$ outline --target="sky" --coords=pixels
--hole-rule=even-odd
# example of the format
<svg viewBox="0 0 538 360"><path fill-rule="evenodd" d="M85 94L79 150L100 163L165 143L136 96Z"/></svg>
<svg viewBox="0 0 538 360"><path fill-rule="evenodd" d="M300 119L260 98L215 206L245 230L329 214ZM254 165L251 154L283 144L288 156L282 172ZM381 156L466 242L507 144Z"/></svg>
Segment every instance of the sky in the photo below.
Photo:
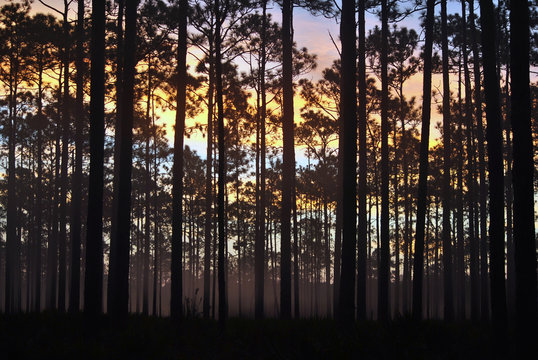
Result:
<svg viewBox="0 0 538 360"><path fill-rule="evenodd" d="M294 8L294 39L298 47L306 47L310 53L316 54L318 62L316 69L303 77L316 81L321 77L322 70L331 66L332 62L338 58L338 52L331 39L331 35L338 47L340 46L338 37L339 33L339 25L335 19L330 19L320 16L313 16L305 10L300 8ZM418 74L408 81L403 89L407 99L416 96L419 104L422 94L422 76ZM205 158L206 141L201 134L196 134L185 140L185 144L197 151L199 155ZM398 24L399 27L405 27L414 28L422 39L423 35L418 18L418 13L405 19ZM176 116L172 111L161 112L161 121L167 124L168 134L171 143L173 138L173 130L172 125ZM435 104L432 104L432 121L431 134L432 142L441 135L434 127L437 121L441 121L442 117L437 113ZM380 25L380 21L372 11L366 15L366 26L367 32L376 25ZM280 22L281 14L279 6L274 3L270 11L275 21ZM32 6L32 11L51 13L46 7L35 0ZM432 89L442 89L441 75L433 75ZM63 0L42 0L46 3L59 9L63 9ZM295 119L296 123L300 121L300 100L296 95L295 108ZM459 12L461 8L458 2L449 2L448 13ZM299 147L296 151L296 157L299 164L306 162L303 152ZM205 123L204 118L205 114L201 114L197 119L187 119L187 126L193 125L195 121ZM70 18L76 18L76 1L72 1L70 13ZM194 66L194 57L190 55L188 62ZM454 84L451 88L455 92L455 79L451 79ZM86 1L86 7L90 6L89 1ZM439 11L439 5L435 10Z"/></svg>

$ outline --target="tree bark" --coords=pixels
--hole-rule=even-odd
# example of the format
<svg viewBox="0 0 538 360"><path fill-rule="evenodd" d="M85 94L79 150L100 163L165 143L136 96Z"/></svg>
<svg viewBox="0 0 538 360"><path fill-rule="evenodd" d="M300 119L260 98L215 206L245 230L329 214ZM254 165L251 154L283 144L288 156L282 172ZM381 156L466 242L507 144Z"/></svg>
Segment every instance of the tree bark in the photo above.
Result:
<svg viewBox="0 0 538 360"><path fill-rule="evenodd" d="M116 27L116 81L115 85L116 95L116 109L114 143L113 190L111 212L111 220L109 259L116 256L117 220L119 168L122 114L121 110L122 102L123 72L123 52L124 48L123 44L124 40L123 24L124 10L124 0L118 0L118 15ZM107 292L109 294L115 291L110 287L115 283L114 274L109 271L108 277ZM108 308L112 308L112 298L107 295L107 302Z"/></svg>
<svg viewBox="0 0 538 360"><path fill-rule="evenodd" d="M451 124L450 99L448 49L447 14L447 0L441 0L441 21L442 55L443 87L443 165L442 188L443 226L442 238L443 246L444 303L444 319L451 322L454 318L453 285L452 252L451 225L451 189L450 180L451 158L451 132L450 128Z"/></svg>
<svg viewBox="0 0 538 360"><path fill-rule="evenodd" d="M264 292L265 258L265 160L265 129L266 107L265 80L266 46L266 37L267 17L266 13L267 1L262 1L262 18L261 43L260 78L261 105L259 122L260 132L260 167L259 171L260 175L259 180L260 184L259 191L259 202L257 207L258 211L258 222L257 235L255 243L255 319L261 319L264 315Z"/></svg>
<svg viewBox="0 0 538 360"><path fill-rule="evenodd" d="M504 251L505 247L504 234L504 195L502 139L502 131L500 105L500 91L496 68L496 54L495 50L496 42L496 33L492 0L481 0L480 3L482 31L489 36L482 36L482 45L484 76L484 84L486 105L488 165L489 175L489 192L490 202L489 206L490 220L489 232L490 236L490 265L491 299L492 318L494 325L501 329L505 329L507 320L505 277L504 269L505 263Z"/></svg>
<svg viewBox="0 0 538 360"><path fill-rule="evenodd" d="M378 284L378 320L385 321L390 318L389 299L390 271L390 245L389 222L390 201L389 198L389 161L388 138L389 127L388 118L388 49L388 4L387 0L382 0L381 5L381 18L382 23L381 38L381 57L380 61L381 65L381 129L381 201L382 205L381 214L381 245Z"/></svg>
<svg viewBox="0 0 538 360"><path fill-rule="evenodd" d="M124 320L128 314L129 292L129 261L131 213L131 183L132 161L132 132L134 113L134 78L136 62L136 29L138 1L127 1L125 10L126 18L124 58L123 62L124 74L121 104L121 133L118 182L118 192L117 223L115 244L116 254L110 258L110 272L112 282L109 286L110 293L108 295L110 299L108 312L113 316Z"/></svg>
<svg viewBox="0 0 538 360"><path fill-rule="evenodd" d="M478 46L478 35L475 26L475 17L473 0L470 0L470 23L471 37L473 42L472 47L474 62L473 66L475 85L474 89L475 99L475 120L477 124L478 157L479 173L479 197L480 219L480 262L481 292L480 296L481 302L481 319L485 322L489 317L489 293L488 270L488 261L487 257L488 247L487 222L487 187L485 166L485 150L484 146L485 142L484 135L482 117L482 102L480 68L480 58Z"/></svg>
<svg viewBox="0 0 538 360"><path fill-rule="evenodd" d="M179 320L183 315L183 288L182 274L183 270L182 261L183 252L182 245L183 240L182 236L183 216L182 202L183 198L184 152L184 139L186 107L187 66L186 62L187 50L187 24L188 4L188 0L179 0L179 30L177 57L178 65L177 100L174 141L174 153L172 199L172 253L171 276L171 298L170 308L172 320Z"/></svg>
<svg viewBox="0 0 538 360"><path fill-rule="evenodd" d="M151 138L150 124L151 122L150 115L152 92L152 67L151 56L148 60L148 65L147 74L148 78L146 100L146 120L144 136L145 140L145 199L144 240L143 279L143 315L149 315L149 288L150 244L151 222L150 216L151 210L151 170L150 165L151 159L150 136Z"/></svg>
<svg viewBox="0 0 538 360"><path fill-rule="evenodd" d="M513 169L512 174L514 197L514 234L516 289L516 321L518 337L522 338L521 355L525 354L525 349L532 349L533 343L532 332L527 331L535 326L538 311L537 306L536 249L534 219L534 199L533 176L535 168L533 158L533 144L531 126L531 107L529 69L529 8L526 2L512 0L511 5L510 20L511 28L510 42L511 58L510 68L512 73L511 116L511 120L513 135Z"/></svg>
<svg viewBox="0 0 538 360"><path fill-rule="evenodd" d="M103 279L103 245L102 232L103 224L102 220L103 212L103 187L104 179L103 175L104 153L104 107L105 51L104 47L105 39L105 1L92 0L92 22L90 55L91 59L90 120L90 167L88 197L88 205L86 247L86 261L84 295L84 311L90 316L102 313Z"/></svg>
<svg viewBox="0 0 538 360"><path fill-rule="evenodd" d="M282 41L283 61L282 65L283 71L282 85L283 89L283 116L282 120L283 134L282 192L281 219L281 254L280 313L281 318L286 319L291 318L291 222L292 196L295 185L294 129L293 88L292 48L293 44L292 23L293 4L291 0L283 0L282 7Z"/></svg>
<svg viewBox="0 0 538 360"><path fill-rule="evenodd" d="M81 209L82 187L82 166L83 138L82 130L85 116L83 106L84 88L84 80L83 76L84 70L84 0L78 0L78 16L76 28L76 35L77 39L75 65L76 67L76 95L75 106L76 110L75 125L75 167L73 175L70 230L71 240L71 259L69 307L70 312L78 312L80 305L80 257L81 235Z"/></svg>
<svg viewBox="0 0 538 360"><path fill-rule="evenodd" d="M473 118L471 82L468 65L467 40L466 0L462 0L462 28L463 40L462 44L465 91L465 121L467 128L467 142L468 172L467 182L469 210L469 238L470 258L469 262L470 266L471 304L471 319L476 322L479 318L480 310L480 302L479 293L480 289L479 276L479 247L478 238L474 236L475 221L479 221L474 217L475 209L475 180L476 168L474 158L476 150L473 137Z"/></svg>
<svg viewBox="0 0 538 360"><path fill-rule="evenodd" d="M367 128L366 91L366 59L365 36L365 12L366 0L359 0L358 27L358 85L359 91L358 114L359 165L358 194L358 258L357 269L358 273L357 280L357 318L361 321L366 320L366 301L367 259L366 255L367 249L368 224L367 217L367 194L368 190L367 185L367 145L366 132Z"/></svg>
<svg viewBox="0 0 538 360"><path fill-rule="evenodd" d="M342 45L342 52L341 56L342 68L341 74L347 74L341 77L341 92L340 99L341 123L343 136L342 191L342 232L343 236L342 247L342 265L338 316L341 321L352 323L355 318L355 291L356 217L356 190L357 182L356 178L357 134L356 68L356 39L355 0L343 0L342 7L340 33Z"/></svg>
<svg viewBox="0 0 538 360"><path fill-rule="evenodd" d="M209 318L210 304L210 285L211 263L211 247L212 235L211 231L212 225L212 206L213 202L212 191L212 177L213 155L213 135L214 81L213 41L215 40L211 34L208 39L209 43L209 52L208 56L209 66L209 83L207 96L208 100L207 133L206 171L205 184L205 231L204 254L204 284L203 315L205 319Z"/></svg>
<svg viewBox="0 0 538 360"><path fill-rule="evenodd" d="M223 15L221 12L220 0L216 0L215 5L216 27L215 34L216 38L215 47L216 96L217 106L217 122L218 152L219 156L218 167L218 192L217 196L218 214L218 273L219 309L219 323L223 326L227 319L228 309L226 291L226 276L225 251L226 245L225 222L225 198L226 176L225 132L224 125L223 90L223 75L221 46L222 40L221 27L223 20Z"/></svg>
<svg viewBox="0 0 538 360"><path fill-rule="evenodd" d="M432 65L433 31L435 0L428 0L425 27L425 41L424 58L422 116L419 169L417 209L417 218L415 244L413 275L413 300L412 309L413 319L419 322L423 317L423 284L424 250L425 221L427 206L427 188L428 166L429 138L431 111L431 87Z"/></svg>

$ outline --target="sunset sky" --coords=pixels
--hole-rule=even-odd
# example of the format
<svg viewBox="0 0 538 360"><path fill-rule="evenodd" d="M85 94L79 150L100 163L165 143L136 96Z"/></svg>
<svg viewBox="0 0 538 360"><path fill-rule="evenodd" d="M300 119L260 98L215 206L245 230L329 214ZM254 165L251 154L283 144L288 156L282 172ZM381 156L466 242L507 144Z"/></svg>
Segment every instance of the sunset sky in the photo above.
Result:
<svg viewBox="0 0 538 360"><path fill-rule="evenodd" d="M305 10L300 8L294 8L294 39L298 47L306 47L310 53L317 55L317 68L303 77L316 81L321 77L322 70L331 66L332 62L338 58L338 52L330 38L331 34L338 47L339 25L335 19L330 19L320 16L313 16ZM417 74L405 84L404 89L407 98L416 97L419 105L422 92L422 74ZM185 144L197 151L200 156L205 157L206 141L199 132L186 139ZM421 38L420 47L423 41L423 34L420 27L419 12L397 23L399 27L406 27L415 29ZM168 137L172 143L173 131L172 126L176 115L170 111L160 112L161 120L167 124ZM431 143L434 143L440 134L435 128L436 123L443 119L437 111L434 103L432 109ZM366 18L366 31L381 23L376 15L371 11ZM281 15L280 8L275 4L271 4L269 10L272 14L274 20L280 23ZM34 0L31 11L38 12L53 13L48 8ZM192 126L195 122L206 123L206 112L193 119L187 119L187 126ZM433 90L442 88L442 80L440 74L434 74L432 84ZM296 123L300 121L300 109L302 101L296 95L295 108L295 119ZM44 0L47 4L63 10L63 0ZM448 13L460 12L459 3L448 3ZM303 163L305 160L303 152L300 148L296 148L296 155L298 163ZM70 14L70 18L76 18L76 1L72 1ZM190 55L188 61L192 68L195 63L194 57ZM440 98L433 97L433 102L440 101ZM85 7L90 8L88 0ZM458 90L453 85L452 91ZM455 85L458 79L453 79ZM189 51L196 51L192 47ZM404 3L401 7L405 7Z"/></svg>

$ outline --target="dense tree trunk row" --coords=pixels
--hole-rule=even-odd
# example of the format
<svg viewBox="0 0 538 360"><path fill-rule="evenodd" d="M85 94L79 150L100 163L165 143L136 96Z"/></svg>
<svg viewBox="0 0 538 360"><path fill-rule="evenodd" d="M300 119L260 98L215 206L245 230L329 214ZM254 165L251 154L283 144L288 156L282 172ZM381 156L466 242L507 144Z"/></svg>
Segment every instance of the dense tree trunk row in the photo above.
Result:
<svg viewBox="0 0 538 360"><path fill-rule="evenodd" d="M84 18L84 2L78 1L76 25L72 28L68 0L57 19L29 15L27 5L4 5L0 14L2 81L7 97L1 103L5 164L1 203L5 220L5 249L0 256L3 312L54 310L76 312L82 305L89 316L105 312L122 319L131 311L157 315L218 317L223 325L229 315L261 317L334 317L347 322L372 318L384 321L411 311L415 320L427 318L491 320L503 335L514 315L519 332L536 319L536 246L534 230L534 86L530 80L529 6L481 1L479 27L473 1L461 0L461 14L449 15L446 0L440 2L440 24L435 23L435 2L426 1L425 45L420 58L415 53L420 39L415 31L398 25L399 4L383 0L378 4L381 26L366 30L367 16L375 5L359 0L357 21L354 1L343 1L340 16L341 57L314 80L302 76L315 67L315 56L294 44L293 9L300 5L315 14L334 15L331 1L281 2L282 25L273 21L268 3L213 1L194 3L182 0L170 7L158 1L119 1L114 7L114 35L107 38L105 4L93 0L91 22ZM431 102L442 97L440 137L430 140ZM418 73L423 82L421 108L408 92L409 80ZM203 135L207 153L201 158L186 137ZM431 91L435 67L441 65L442 93ZM496 13L510 14L510 57L498 43L508 44L508 27ZM89 60L85 54L87 26L91 26ZM24 38L23 34L48 33L46 40ZM165 122L169 111L175 113L175 128ZM434 64L434 47L441 50L441 64ZM173 148L166 137L167 127L174 132ZM508 132L503 139L503 118Z"/></svg>

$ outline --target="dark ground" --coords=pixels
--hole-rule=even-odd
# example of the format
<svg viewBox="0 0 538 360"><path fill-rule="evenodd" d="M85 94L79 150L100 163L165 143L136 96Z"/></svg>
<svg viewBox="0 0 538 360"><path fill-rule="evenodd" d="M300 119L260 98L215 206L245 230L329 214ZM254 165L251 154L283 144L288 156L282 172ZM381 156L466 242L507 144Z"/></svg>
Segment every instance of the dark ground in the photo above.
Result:
<svg viewBox="0 0 538 360"><path fill-rule="evenodd" d="M498 341L492 341L492 331L489 326L465 322L448 324L438 321L425 321L417 324L407 319L398 319L386 324L374 322L357 323L351 331L344 331L334 320L296 320L292 321L272 320L259 321L231 318L222 332L216 322L197 319L184 320L179 326L174 326L169 319L165 319L132 315L123 326L112 324L107 316L91 320L99 326L97 331L90 332L88 320L82 315L43 313L38 314L0 315L0 359L203 359L433 359L492 359L497 357L495 350Z"/></svg>

